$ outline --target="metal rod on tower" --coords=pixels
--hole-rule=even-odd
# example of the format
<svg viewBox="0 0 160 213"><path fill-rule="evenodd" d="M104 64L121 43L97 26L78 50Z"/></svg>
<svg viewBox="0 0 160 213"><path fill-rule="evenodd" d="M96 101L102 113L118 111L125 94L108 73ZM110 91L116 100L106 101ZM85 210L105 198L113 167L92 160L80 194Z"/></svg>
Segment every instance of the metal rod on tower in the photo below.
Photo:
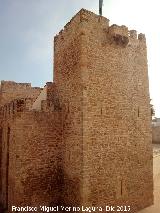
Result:
<svg viewBox="0 0 160 213"><path fill-rule="evenodd" d="M103 0L99 0L99 15L102 16L102 10L103 4Z"/></svg>

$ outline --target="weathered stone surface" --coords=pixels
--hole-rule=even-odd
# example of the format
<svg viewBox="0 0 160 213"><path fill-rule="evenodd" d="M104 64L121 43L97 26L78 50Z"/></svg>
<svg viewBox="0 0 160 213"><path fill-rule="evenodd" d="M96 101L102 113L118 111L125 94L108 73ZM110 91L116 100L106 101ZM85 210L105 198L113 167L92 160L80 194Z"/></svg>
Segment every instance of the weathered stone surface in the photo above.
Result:
<svg viewBox="0 0 160 213"><path fill-rule="evenodd" d="M0 90L0 106L2 106L15 99L20 98L31 98L35 100L37 98L41 91L41 88L37 87L31 87L31 84L29 83L17 83L13 81L1 81Z"/></svg>
<svg viewBox="0 0 160 213"><path fill-rule="evenodd" d="M95 206L116 205L131 206L130 212L135 212L153 203L153 170L150 104L147 65L147 56L145 36L141 34L137 35L136 30L128 31L128 27L115 25L109 26L109 20L82 9L64 28L54 39L54 83L48 81L43 92L39 89L32 89L28 84L19 88L12 95L13 85L4 87L2 82L1 91L0 104L1 102L0 119L1 123L0 146L2 151L1 160L2 169L1 200L5 206L18 205L32 205L30 206L61 204L68 206Z"/></svg>
<svg viewBox="0 0 160 213"><path fill-rule="evenodd" d="M101 18L85 10L81 10L71 24L55 38L55 52L54 59L55 81L59 91L60 102L64 105L62 116L68 109L68 114L64 119L63 137L65 146L64 155L64 174L66 175L64 193L64 200L71 205L82 204L94 205L102 206L106 204L117 205L131 205L131 211L134 212L152 204L153 200L152 146L151 141L151 119L149 105L149 94L147 64L147 56L145 38L141 33L137 39L136 32L130 31L124 26L113 26L109 27L108 22L101 24ZM78 189L79 200L75 195Z"/></svg>

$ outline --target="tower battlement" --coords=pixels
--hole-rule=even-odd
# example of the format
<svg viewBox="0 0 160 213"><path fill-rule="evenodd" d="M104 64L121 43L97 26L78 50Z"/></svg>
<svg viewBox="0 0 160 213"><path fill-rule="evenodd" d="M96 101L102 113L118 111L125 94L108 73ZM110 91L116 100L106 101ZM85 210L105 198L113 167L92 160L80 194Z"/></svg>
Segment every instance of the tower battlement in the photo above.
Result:
<svg viewBox="0 0 160 213"><path fill-rule="evenodd" d="M84 22L88 22L88 23L92 22L93 24L93 22L98 23L102 26L102 24L104 28L108 28L109 26L109 19L106 18L101 16L97 15L94 13L85 9L81 9L65 26L64 27L54 38L55 42L60 39L63 39L65 35L66 37L68 32L69 33L71 29L71 31L75 28L77 29L80 23Z"/></svg>
<svg viewBox="0 0 160 213"><path fill-rule="evenodd" d="M124 26L125 25L119 26L115 24L113 24L113 25L109 27L109 34L117 34L128 37L128 27Z"/></svg>
<svg viewBox="0 0 160 213"><path fill-rule="evenodd" d="M145 35L141 33L138 34L136 30L129 30L128 27L127 27L123 25L121 26L114 24L113 25L109 27L109 34L114 35L118 34L119 35L127 37L130 39L138 39L140 41L146 41Z"/></svg>
<svg viewBox="0 0 160 213"><path fill-rule="evenodd" d="M150 148L151 141L150 128L150 117L149 92L147 68L147 59L145 37L143 34L139 34L134 30L129 30L127 26L109 25L109 20L86 10L82 9L64 28L55 38L54 53L54 80L59 92L59 101L61 105L66 107L67 111L62 107L63 129L63 142L65 145L63 160L63 167L65 176L62 200L69 204L78 205L81 203L97 206L102 206L113 199L113 204L130 205L133 213L152 204L152 176L151 155L152 151ZM148 172L148 176L144 173L144 169ZM146 161L151 162L146 166ZM141 153L146 152L145 156ZM136 159L133 153L136 153ZM141 167L138 166L141 161Z"/></svg>
<svg viewBox="0 0 160 213"><path fill-rule="evenodd" d="M96 15L96 14L85 9L81 9L64 27L54 38L55 44L64 40L67 40L72 33L72 37L74 31L79 32L79 35L85 34L85 31L89 28L93 28L92 31L95 30L101 29L103 34L104 33L105 33L107 38L108 37L113 38L117 44L123 44L123 46L127 46L128 43L133 44L131 43L137 41L137 44L145 43L146 41L145 35L141 33L139 35L136 30L129 30L128 27L123 25L121 26L114 24L110 26L109 21L110 20L102 16Z"/></svg>
<svg viewBox="0 0 160 213"><path fill-rule="evenodd" d="M1 81L1 88L15 87L20 86L18 87L29 88L31 87L31 83L19 83L12 81L3 81L5 80Z"/></svg>

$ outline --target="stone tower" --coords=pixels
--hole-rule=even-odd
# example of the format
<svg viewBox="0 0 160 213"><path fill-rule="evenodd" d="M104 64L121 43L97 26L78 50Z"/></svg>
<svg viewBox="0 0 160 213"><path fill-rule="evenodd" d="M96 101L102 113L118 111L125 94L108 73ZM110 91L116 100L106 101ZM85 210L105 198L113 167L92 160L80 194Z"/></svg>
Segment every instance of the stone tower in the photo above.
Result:
<svg viewBox="0 0 160 213"><path fill-rule="evenodd" d="M147 63L147 56L145 35L141 34L137 35L136 30L129 31L127 27L114 25L109 26L109 20L88 11L82 9L64 28L54 39L54 80L58 90L62 113L62 157L61 161L62 195L61 200L63 200L65 205L74 206L84 205L95 206L116 205L130 206L130 212L134 212L150 205L153 203L153 189L151 127L150 103Z"/></svg>

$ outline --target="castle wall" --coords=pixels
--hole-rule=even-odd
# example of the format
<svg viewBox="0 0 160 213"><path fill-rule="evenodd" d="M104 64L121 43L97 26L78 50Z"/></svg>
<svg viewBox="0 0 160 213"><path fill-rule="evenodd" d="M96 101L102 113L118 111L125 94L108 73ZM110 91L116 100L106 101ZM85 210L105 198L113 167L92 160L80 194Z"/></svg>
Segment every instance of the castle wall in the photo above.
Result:
<svg viewBox="0 0 160 213"><path fill-rule="evenodd" d="M79 35L79 27L76 23L80 20L78 15L71 23L73 27L67 29L66 25L64 32L60 32L58 36L55 37L54 50L54 81L58 91L59 99L60 104L62 109L62 126L63 134L62 159L63 179L64 179L62 200L63 204L71 206L78 206L81 204L82 196L82 188L83 176L82 171L83 167L82 144L83 137L82 126L82 99L83 95L82 90L82 82L80 69L81 45L81 38Z"/></svg>
<svg viewBox="0 0 160 213"><path fill-rule="evenodd" d="M2 202L6 207L8 199L10 213L12 205L23 206L33 206L46 205L50 206L58 203L60 186L59 173L59 161L61 141L61 114L57 111L51 113L47 112L31 112L24 112L18 113L9 119L3 122L3 140L2 147L3 145L2 166L3 170L2 171ZM10 128L10 134L8 137L8 128Z"/></svg>
<svg viewBox="0 0 160 213"><path fill-rule="evenodd" d="M15 99L22 98L31 98L36 99L40 93L41 92L41 88L37 87L31 87L31 84L29 83L17 83L13 81L1 81L0 92L0 106L1 106L10 102Z"/></svg>
<svg viewBox="0 0 160 213"><path fill-rule="evenodd" d="M64 163L64 178L69 188L64 185L64 190L69 192L63 197L66 202L74 203L77 198L73 193L77 190L79 194L79 202L90 205L97 206L102 206L107 203L113 205L131 205L131 213L153 204L153 167L151 135L151 117L150 113L147 65L147 57L145 36L142 34L137 35L136 31L128 31L127 27L114 25L109 28L109 20L105 19L85 10L81 10L64 28L59 35L55 37L55 76L54 80L58 88L63 114L63 121ZM72 184L76 184L75 179L80 180L80 186L71 192Z"/></svg>
<svg viewBox="0 0 160 213"><path fill-rule="evenodd" d="M137 35L136 30L128 31L128 27L115 25L109 26L109 20L82 9L64 28L54 39L54 83L48 82L44 91L39 88L32 88L30 84L18 84L14 82L6 82L2 81L0 89L0 124L2 132L0 135L2 154L0 158L2 162L1 177L1 200L5 207L9 203L9 212L11 209L11 205L22 206L56 205L77 206L85 205L90 206L118 205L125 206L131 206L131 213L153 204L153 163L151 133L151 123L149 90L148 83L146 42L143 34ZM33 103L37 111L29 111Z"/></svg>

